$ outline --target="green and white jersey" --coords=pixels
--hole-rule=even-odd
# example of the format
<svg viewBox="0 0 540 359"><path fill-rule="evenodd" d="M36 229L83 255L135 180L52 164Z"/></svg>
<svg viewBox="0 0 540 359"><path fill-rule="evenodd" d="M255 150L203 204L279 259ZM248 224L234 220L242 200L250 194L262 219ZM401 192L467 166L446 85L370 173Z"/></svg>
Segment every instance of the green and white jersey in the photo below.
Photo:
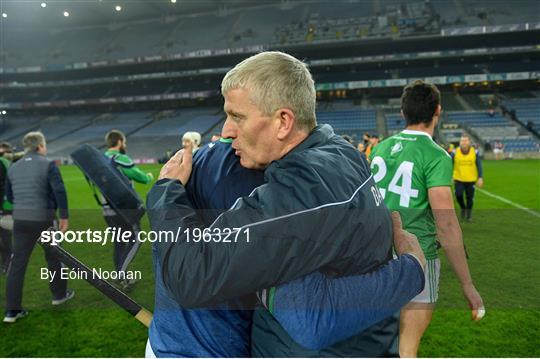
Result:
<svg viewBox="0 0 540 359"><path fill-rule="evenodd" d="M442 148L433 141L429 134L419 131L405 130L384 140L373 149L370 155L372 173L386 204L390 209L400 212L404 228L418 237L421 246L427 259L437 259L436 242L436 228L428 197L428 189L432 187L445 186L451 186L452 180L452 161L450 155Z"/></svg>
<svg viewBox="0 0 540 359"><path fill-rule="evenodd" d="M119 169L127 178L131 180L139 183L146 184L151 183L152 179L149 175L145 173L138 168L130 157L116 150L107 150L105 153L106 156L110 158L114 157L114 161Z"/></svg>

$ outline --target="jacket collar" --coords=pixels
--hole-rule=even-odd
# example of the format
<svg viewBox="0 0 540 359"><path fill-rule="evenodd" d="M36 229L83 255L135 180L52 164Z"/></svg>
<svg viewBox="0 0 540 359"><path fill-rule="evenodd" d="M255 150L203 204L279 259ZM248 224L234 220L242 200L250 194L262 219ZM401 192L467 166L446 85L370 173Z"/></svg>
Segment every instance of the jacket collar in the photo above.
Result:
<svg viewBox="0 0 540 359"><path fill-rule="evenodd" d="M272 161L269 165L265 170L265 172L269 170L271 171L282 161L286 160L289 156L294 154L299 153L307 149L319 146L327 142L334 135L334 131L330 125L324 124L315 127L310 133L303 141L284 156L280 159Z"/></svg>
<svg viewBox="0 0 540 359"><path fill-rule="evenodd" d="M24 156L25 157L45 157L45 156L35 151L31 151L27 152Z"/></svg>
<svg viewBox="0 0 540 359"><path fill-rule="evenodd" d="M315 127L306 138L298 145L289 152L285 157L293 153L302 151L309 148L315 147L327 142L333 135L334 137L334 132L331 126L326 124L324 124Z"/></svg>

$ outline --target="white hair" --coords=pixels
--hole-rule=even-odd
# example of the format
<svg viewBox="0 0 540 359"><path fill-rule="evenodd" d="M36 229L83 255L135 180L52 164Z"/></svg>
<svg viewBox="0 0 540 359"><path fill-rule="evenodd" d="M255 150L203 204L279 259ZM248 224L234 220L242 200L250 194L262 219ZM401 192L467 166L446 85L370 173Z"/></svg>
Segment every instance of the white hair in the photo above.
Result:
<svg viewBox="0 0 540 359"><path fill-rule="evenodd" d="M317 125L315 116L316 96L315 84L306 64L292 56L281 52L263 52L243 60L227 73L222 81L221 90L223 95L232 90L241 88L249 91L251 101L268 117L281 108L287 108L294 112L296 119L296 125L298 129L310 131Z"/></svg>
<svg viewBox="0 0 540 359"><path fill-rule="evenodd" d="M194 149L198 148L200 146L201 142L201 134L198 132L193 131L189 131L185 133L184 134L182 138L184 140L189 140L192 142Z"/></svg>
<svg viewBox="0 0 540 359"><path fill-rule="evenodd" d="M28 133L23 137L22 142L25 152L35 152L37 151L39 146L41 145L45 145L46 143L45 138L42 132L37 131L33 131Z"/></svg>

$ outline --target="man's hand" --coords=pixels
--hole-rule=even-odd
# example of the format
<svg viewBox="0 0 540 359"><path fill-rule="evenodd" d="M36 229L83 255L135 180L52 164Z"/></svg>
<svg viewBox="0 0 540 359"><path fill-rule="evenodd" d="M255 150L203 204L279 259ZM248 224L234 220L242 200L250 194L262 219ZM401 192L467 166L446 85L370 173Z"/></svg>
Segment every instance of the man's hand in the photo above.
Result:
<svg viewBox="0 0 540 359"><path fill-rule="evenodd" d="M480 188L482 188L484 183L483 180L483 178L479 177L476 183L476 185Z"/></svg>
<svg viewBox="0 0 540 359"><path fill-rule="evenodd" d="M186 148L178 151L163 167L160 172L159 179L175 179L180 181L184 186L188 181L192 171L192 146L186 146Z"/></svg>
<svg viewBox="0 0 540 359"><path fill-rule="evenodd" d="M479 293L476 289L474 285L472 284L467 284L462 287L464 295L468 302L469 306L472 311L472 318L474 321L478 321L482 319L485 314L485 309L482 298Z"/></svg>
<svg viewBox="0 0 540 359"><path fill-rule="evenodd" d="M63 233L64 233L68 230L69 226L69 224L68 219L60 219L59 222L59 230Z"/></svg>
<svg viewBox="0 0 540 359"><path fill-rule="evenodd" d="M408 232L403 229L400 214L396 210L391 213L393 225L393 233L394 247L396 252L399 256L407 253L412 254L417 257L421 264L424 269L426 264L426 259L424 254L415 235Z"/></svg>

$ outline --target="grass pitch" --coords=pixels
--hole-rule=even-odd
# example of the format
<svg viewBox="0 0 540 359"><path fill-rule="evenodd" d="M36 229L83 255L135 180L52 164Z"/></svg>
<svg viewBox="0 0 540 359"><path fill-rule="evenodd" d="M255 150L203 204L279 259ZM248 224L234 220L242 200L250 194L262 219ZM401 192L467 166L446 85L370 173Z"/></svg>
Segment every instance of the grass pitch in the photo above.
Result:
<svg viewBox="0 0 540 359"><path fill-rule="evenodd" d="M422 342L419 355L433 357L540 357L540 261L537 256L540 251L540 218L478 191L472 223L462 223L465 241L470 258L469 263L475 283L485 301L487 313L483 321L476 324L470 320L470 312L461 293L460 287L443 255L439 302L433 321ZM64 306L53 309L47 283L39 278L39 268L47 266L41 248L37 248L32 255L26 276L23 305L31 314L13 325L0 325L0 357L143 357L147 334L146 328L84 281L71 280L68 286L76 290L76 297ZM484 161L485 190L496 195L540 213L540 161L529 160L517 161ZM105 228L105 222L89 188L79 170L73 166L63 166L61 170L67 187L70 207L70 229L78 230ZM129 294L148 309L153 309L153 275L150 251L150 246L147 242L141 249L130 268L143 271L143 278ZM112 270L112 245L102 246L94 244L73 244L64 246L88 265ZM5 275L0 280L0 307L4 307ZM150 186L137 185L137 190L144 197ZM160 166L141 166L146 170L158 174ZM148 229L146 217L142 229Z"/></svg>

